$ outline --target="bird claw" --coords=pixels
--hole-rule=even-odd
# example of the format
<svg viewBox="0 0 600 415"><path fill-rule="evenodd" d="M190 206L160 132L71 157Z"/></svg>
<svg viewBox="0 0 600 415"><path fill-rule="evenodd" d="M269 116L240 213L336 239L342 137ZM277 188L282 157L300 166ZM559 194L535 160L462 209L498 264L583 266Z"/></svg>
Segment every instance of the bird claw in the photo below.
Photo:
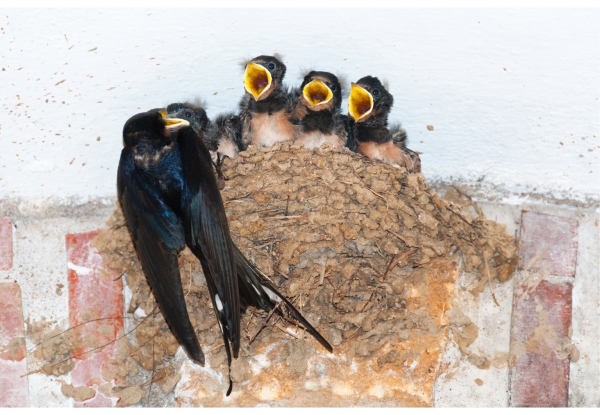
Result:
<svg viewBox="0 0 600 415"><path fill-rule="evenodd" d="M229 158L229 156L228 155L224 155L219 152L217 152L217 159L216 164L213 160L213 164L215 168L218 178L226 181L230 179L226 177L225 177L222 172L221 168L222 168L224 158Z"/></svg>

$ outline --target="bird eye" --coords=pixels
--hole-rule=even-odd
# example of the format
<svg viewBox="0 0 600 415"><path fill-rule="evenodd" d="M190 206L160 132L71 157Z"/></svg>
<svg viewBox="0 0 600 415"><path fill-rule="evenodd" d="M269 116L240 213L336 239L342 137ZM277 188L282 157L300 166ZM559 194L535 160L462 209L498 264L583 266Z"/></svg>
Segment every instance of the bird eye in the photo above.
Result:
<svg viewBox="0 0 600 415"><path fill-rule="evenodd" d="M380 91L377 89L373 89L372 94L373 95L379 95Z"/></svg>
<svg viewBox="0 0 600 415"><path fill-rule="evenodd" d="M336 85L331 85L330 88L332 92L335 92L337 88Z"/></svg>
<svg viewBox="0 0 600 415"><path fill-rule="evenodd" d="M191 116L191 112L187 111L186 111L184 115L185 115L186 118L190 118Z"/></svg>
<svg viewBox="0 0 600 415"><path fill-rule="evenodd" d="M275 64L271 62L271 63L268 64L268 69L272 70L275 69L276 65Z"/></svg>

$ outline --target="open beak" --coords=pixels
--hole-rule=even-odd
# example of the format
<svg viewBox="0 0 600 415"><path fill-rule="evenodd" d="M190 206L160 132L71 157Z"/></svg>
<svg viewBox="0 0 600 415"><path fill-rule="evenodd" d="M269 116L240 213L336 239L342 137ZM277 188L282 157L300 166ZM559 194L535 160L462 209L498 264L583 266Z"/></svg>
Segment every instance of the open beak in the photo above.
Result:
<svg viewBox="0 0 600 415"><path fill-rule="evenodd" d="M361 121L370 114L374 106L373 97L367 90L354 83L351 83L351 89L348 103L349 109L348 108L349 114L357 123Z"/></svg>
<svg viewBox="0 0 600 415"><path fill-rule="evenodd" d="M244 84L245 90L249 92L253 97L257 102L263 94L265 92L270 88L272 81L271 73L261 65L250 62L247 64L244 76Z"/></svg>
<svg viewBox="0 0 600 415"><path fill-rule="evenodd" d="M176 118L168 118L168 114L165 110L161 110L160 113L163 118L165 122L165 128L167 132L170 132L175 131L181 128L189 126L190 124L187 120Z"/></svg>
<svg viewBox="0 0 600 415"><path fill-rule="evenodd" d="M310 105L312 109L313 108L318 105L327 103L333 98L333 94L330 88L323 82L317 79L315 79L306 85L303 89L303 95L306 100Z"/></svg>

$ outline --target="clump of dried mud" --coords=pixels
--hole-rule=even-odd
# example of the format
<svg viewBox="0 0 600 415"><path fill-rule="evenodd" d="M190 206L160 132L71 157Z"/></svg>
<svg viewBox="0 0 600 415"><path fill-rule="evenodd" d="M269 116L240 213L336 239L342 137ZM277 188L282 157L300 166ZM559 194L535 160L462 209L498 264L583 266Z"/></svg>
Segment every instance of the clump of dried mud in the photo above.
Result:
<svg viewBox="0 0 600 415"><path fill-rule="evenodd" d="M223 173L227 178L222 194L234 241L245 255L267 274L279 288L338 351L342 351L349 360L375 358L379 367L407 358L384 346L404 341L420 332L436 333L441 323L431 316L442 315L450 307L445 298L437 302L428 268L459 263L479 281L477 290L482 291L491 279L509 280L515 268L516 245L513 237L506 234L504 226L485 219L475 204L458 192L451 193L449 199L442 198L429 188L421 174L407 174L405 169L371 161L357 154L323 148L311 150L283 143L258 150L252 147L235 158L224 160ZM107 266L119 269L133 294L126 313L137 318L131 325L129 357L145 370L154 372L153 383L169 394L180 377L172 360L179 346L158 310L139 264L122 213L118 210L92 244L104 255ZM186 249L180 254L180 269L189 313L210 366L226 372L227 366L224 348L198 260ZM288 370L303 374L308 358L319 345L315 342L293 339L306 337L301 330L273 317L249 345L248 341L260 328L267 314L250 309L243 317L242 327L247 331L240 357L231 370L234 382L242 382L250 376L246 359L274 338L290 339L286 353ZM449 317L454 321L461 349L466 348L477 336L476 327ZM134 370L119 373L120 385L141 388L126 379ZM126 402L135 404L144 394L138 393ZM47 361L55 359L48 351Z"/></svg>

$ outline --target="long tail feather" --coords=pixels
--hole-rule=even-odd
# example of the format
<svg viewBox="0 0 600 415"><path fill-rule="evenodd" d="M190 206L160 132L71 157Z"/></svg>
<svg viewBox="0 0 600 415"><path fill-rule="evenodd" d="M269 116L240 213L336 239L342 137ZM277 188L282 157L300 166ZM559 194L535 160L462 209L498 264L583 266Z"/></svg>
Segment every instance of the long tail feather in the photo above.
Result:
<svg viewBox="0 0 600 415"><path fill-rule="evenodd" d="M256 267L240 252L238 248L234 245L234 256L238 271L238 277L240 286L244 285L246 289L240 289L241 301L248 305L252 305L268 312L272 310L278 302L283 302L289 317L303 325L310 334L330 352L334 350L327 341L300 313L273 285L266 276ZM280 306L276 311L281 317L286 317Z"/></svg>

